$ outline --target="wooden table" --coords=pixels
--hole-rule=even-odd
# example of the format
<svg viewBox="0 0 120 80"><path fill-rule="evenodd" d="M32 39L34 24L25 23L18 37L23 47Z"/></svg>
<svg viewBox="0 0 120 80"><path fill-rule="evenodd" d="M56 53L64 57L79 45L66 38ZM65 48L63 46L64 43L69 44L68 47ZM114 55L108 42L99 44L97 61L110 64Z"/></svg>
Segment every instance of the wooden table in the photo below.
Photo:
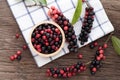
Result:
<svg viewBox="0 0 120 80"><path fill-rule="evenodd" d="M0 80L55 80L55 79L50 77L46 77L45 74L46 69L52 66L56 66L54 67L61 66L59 67L71 65L77 62L78 60L76 56L78 55L74 53L73 53L66 55L46 65L41 68L38 68L35 63L33 58L29 50L24 51L22 55L23 57L21 61L20 62L16 61L13 62L9 60L9 56L13 54L18 50L21 50L21 46L25 44L25 42L22 36L18 39L16 40L14 36L17 32L20 33L17 23L15 21L6 1L7 0L0 0ZM72 77L64 80L120 80L120 56L118 56L114 51L111 42L108 43L109 47L106 51L106 57L107 57L105 61L103 61L103 67L97 73L95 76L91 76L88 70L84 72ZM107 13L109 18L114 26L115 30L115 35L120 38L120 0L102 0L102 2ZM85 63L91 60L91 59L95 53L95 48L94 50L90 50L88 46L87 46L80 49L79 52L83 53L83 59L80 61L83 61ZM104 37L98 40L101 45L107 38L107 36ZM61 80L60 78L59 80Z"/></svg>

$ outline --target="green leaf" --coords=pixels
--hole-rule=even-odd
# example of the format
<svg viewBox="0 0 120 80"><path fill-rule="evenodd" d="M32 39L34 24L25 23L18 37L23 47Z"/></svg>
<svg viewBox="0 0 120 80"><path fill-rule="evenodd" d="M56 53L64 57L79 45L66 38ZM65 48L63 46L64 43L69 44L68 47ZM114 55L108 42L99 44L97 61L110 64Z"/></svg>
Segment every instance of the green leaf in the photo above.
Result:
<svg viewBox="0 0 120 80"><path fill-rule="evenodd" d="M82 0L78 0L76 8L74 14L73 19L72 17L72 22L70 23L75 24L77 22L80 16L82 9Z"/></svg>
<svg viewBox="0 0 120 80"><path fill-rule="evenodd" d="M120 39L114 36L111 37L113 38L111 38L113 46L118 55L120 55Z"/></svg>
<svg viewBox="0 0 120 80"><path fill-rule="evenodd" d="M43 5L47 5L47 1L45 0L35 0L38 2L42 3Z"/></svg>

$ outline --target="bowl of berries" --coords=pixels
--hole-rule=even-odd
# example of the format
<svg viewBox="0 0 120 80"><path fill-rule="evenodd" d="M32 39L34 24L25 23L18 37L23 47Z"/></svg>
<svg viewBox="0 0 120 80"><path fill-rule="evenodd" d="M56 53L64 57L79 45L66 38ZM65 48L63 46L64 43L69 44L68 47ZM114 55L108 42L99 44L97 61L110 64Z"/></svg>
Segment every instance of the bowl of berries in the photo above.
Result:
<svg viewBox="0 0 120 80"><path fill-rule="evenodd" d="M30 46L34 52L38 54L43 57L49 57L54 56L59 53L62 48L63 48L65 40L65 36L63 31L59 25L54 22L50 21L45 21L41 22L35 25L32 29L30 35Z"/></svg>

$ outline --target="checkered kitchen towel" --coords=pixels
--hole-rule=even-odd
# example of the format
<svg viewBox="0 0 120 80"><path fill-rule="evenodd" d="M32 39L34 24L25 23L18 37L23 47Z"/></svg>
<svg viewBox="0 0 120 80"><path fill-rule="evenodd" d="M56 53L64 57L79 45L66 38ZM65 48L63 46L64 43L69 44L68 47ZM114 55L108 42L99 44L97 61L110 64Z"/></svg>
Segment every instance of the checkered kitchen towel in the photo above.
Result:
<svg viewBox="0 0 120 80"><path fill-rule="evenodd" d="M24 2L21 0L7 0L10 8L16 20L23 35L28 45L29 46L29 42L28 38L32 27L36 24L42 21L49 20L49 17L47 15L48 9L44 8L36 7L26 7L27 4L29 4L29 2ZM93 24L92 32L90 33L88 42L85 45L101 37L102 37L107 34L113 31L114 29L106 14L102 5L100 1L101 0L88 0L92 7L94 7L95 13L95 20ZM77 2L77 0L47 0L48 4L49 7L53 5L59 9L61 11L62 11L65 16L71 21L73 14L74 13ZM59 54L53 57L45 58L40 56L34 52L33 52L31 48L29 47L31 52L36 63L37 63L38 67L40 67L52 61L53 60L57 59L57 58L62 56L70 52L69 51L67 48L68 43L65 43L64 47L59 53ZM78 38L79 32L80 34L82 22L85 11L85 7L88 6L84 3L83 2L83 7L81 16L79 20L74 26L75 33L77 36ZM78 40L78 43L79 47L82 47L79 42Z"/></svg>

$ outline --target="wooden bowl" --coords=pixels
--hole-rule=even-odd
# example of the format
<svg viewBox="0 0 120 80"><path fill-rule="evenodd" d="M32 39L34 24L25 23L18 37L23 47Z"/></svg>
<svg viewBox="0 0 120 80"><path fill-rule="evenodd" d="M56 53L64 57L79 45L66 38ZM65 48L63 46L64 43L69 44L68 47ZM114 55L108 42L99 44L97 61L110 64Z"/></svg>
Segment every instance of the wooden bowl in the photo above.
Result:
<svg viewBox="0 0 120 80"><path fill-rule="evenodd" d="M43 57L49 57L54 56L59 53L62 48L63 48L65 41L65 36L63 31L59 25L54 22L50 21L44 21L42 22L41 22L35 25L32 29L30 33L30 37L29 41L30 39L29 43L30 41L30 46L34 52L38 54ZM33 46L32 42L31 41L31 37L33 36L31 36L35 28L37 28L39 25L44 24L46 23L51 24L58 28L60 31L62 35L62 41L61 45L58 50L52 53L47 54L38 52Z"/></svg>

